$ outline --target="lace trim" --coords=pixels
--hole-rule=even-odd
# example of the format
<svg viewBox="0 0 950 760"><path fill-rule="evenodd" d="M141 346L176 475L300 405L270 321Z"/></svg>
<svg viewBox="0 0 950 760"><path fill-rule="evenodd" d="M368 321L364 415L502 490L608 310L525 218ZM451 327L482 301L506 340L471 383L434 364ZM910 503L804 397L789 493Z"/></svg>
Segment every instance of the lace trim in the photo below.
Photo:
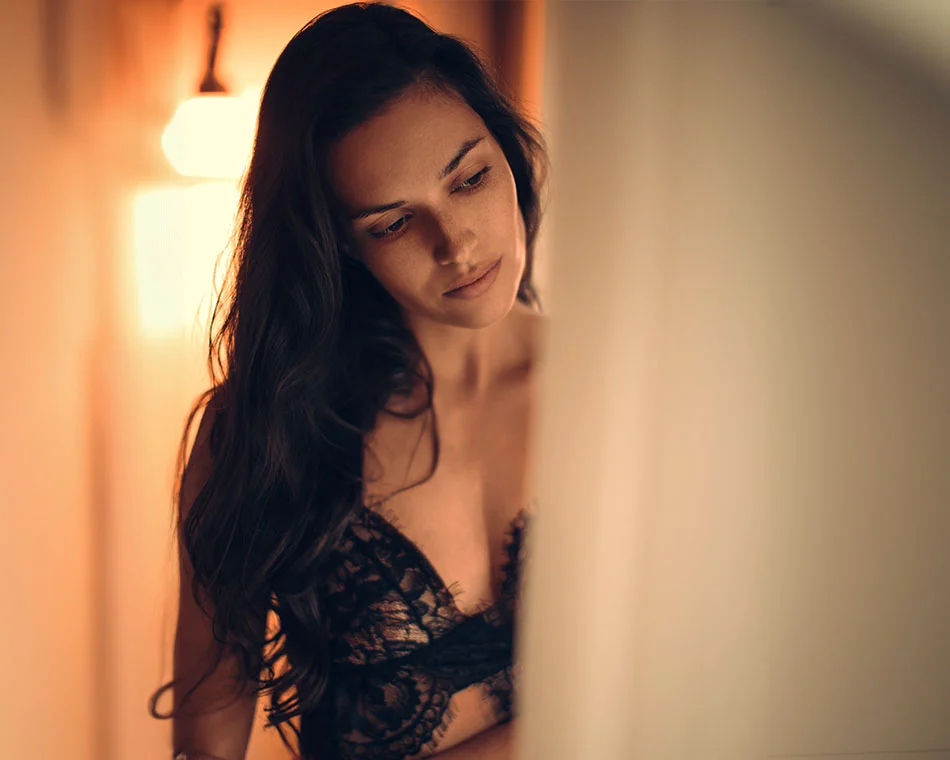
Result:
<svg viewBox="0 0 950 760"><path fill-rule="evenodd" d="M450 702L455 689L451 679L436 678L407 668L396 678L385 683L352 685L363 690L354 696L341 690L337 696L336 726L339 733L339 755L341 759L401 760L435 750L456 714Z"/></svg>
<svg viewBox="0 0 950 760"><path fill-rule="evenodd" d="M330 723L337 739L335 748L341 760L404 760L434 753L456 715L451 705L452 695L471 685L480 685L500 724L511 719L515 690L515 670L512 660L515 614L519 605L520 571L524 556L523 534L531 513L522 509L511 522L505 536L502 586L498 601L487 601L474 612L462 613L456 602L460 584L447 585L422 550L399 529L398 517L391 512L365 508L349 526L323 583L322 594L331 643Z"/></svg>

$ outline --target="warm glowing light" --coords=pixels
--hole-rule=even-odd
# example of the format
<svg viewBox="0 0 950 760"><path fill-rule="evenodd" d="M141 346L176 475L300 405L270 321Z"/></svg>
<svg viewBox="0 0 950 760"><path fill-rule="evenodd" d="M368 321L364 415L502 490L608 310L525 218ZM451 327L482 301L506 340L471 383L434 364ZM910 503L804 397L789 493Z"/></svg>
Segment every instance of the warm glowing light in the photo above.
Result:
<svg viewBox="0 0 950 760"><path fill-rule="evenodd" d="M164 186L141 191L133 199L133 239L139 318L146 335L157 338L179 336L201 339L205 331L214 287L215 262L227 250L238 199L238 190L233 182L216 181L187 186Z"/></svg>
<svg viewBox="0 0 950 760"><path fill-rule="evenodd" d="M203 95L186 100L180 104L162 135L162 147L171 164L180 174L190 177L232 179L240 178L246 168L251 154L261 93L260 88L248 88L238 97L213 94Z"/></svg>

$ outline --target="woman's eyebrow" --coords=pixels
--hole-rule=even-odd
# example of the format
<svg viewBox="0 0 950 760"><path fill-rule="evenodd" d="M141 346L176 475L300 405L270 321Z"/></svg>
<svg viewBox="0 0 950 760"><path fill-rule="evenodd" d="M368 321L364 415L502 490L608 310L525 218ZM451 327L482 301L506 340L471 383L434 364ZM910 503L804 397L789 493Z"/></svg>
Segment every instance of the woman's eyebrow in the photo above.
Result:
<svg viewBox="0 0 950 760"><path fill-rule="evenodd" d="M440 181L457 168L466 155L480 143L481 143L485 137L481 136L464 142L454 156L443 169L440 173L438 177ZM353 221L366 218L370 216L392 210L406 204L406 201L397 201L383 205L363 209L350 215L349 219Z"/></svg>
<svg viewBox="0 0 950 760"><path fill-rule="evenodd" d="M448 174L456 169L464 157L477 145L485 138L479 137L474 139L466 141L447 165L443 169L438 178L440 180L444 179Z"/></svg>
<svg viewBox="0 0 950 760"><path fill-rule="evenodd" d="M370 208L367 208L350 215L349 219L353 221L361 219L377 214L397 208L406 204L406 201L397 201L395 202Z"/></svg>

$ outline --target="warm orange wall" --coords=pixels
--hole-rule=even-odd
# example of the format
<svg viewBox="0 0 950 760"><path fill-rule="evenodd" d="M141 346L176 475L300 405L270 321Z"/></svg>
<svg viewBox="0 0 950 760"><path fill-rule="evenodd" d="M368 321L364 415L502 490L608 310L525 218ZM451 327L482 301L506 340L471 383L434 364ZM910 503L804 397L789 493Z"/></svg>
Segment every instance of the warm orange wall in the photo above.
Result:
<svg viewBox="0 0 950 760"><path fill-rule="evenodd" d="M83 44L72 48L76 57L65 61L44 54L41 0L20 0L4 4L0 30L0 168L0 405L0 576L3 592L0 604L0 651L4 652L3 685L0 693L0 756L8 757L93 759L96 748L95 564L97 507L92 498L95 477L91 447L90 406L95 315L96 269L94 242L95 182L90 180L84 133L85 107L74 99L54 97L58 91L74 94L71 69L85 73ZM80 14L89 3L75 3Z"/></svg>
<svg viewBox="0 0 950 760"><path fill-rule="evenodd" d="M466 0L458 2L439 0L406 0L399 5L418 14L430 24L441 31L461 37L470 43L493 64L502 65L504 74L511 73L511 85L532 115L539 113L543 36L544 0L530 0L514 2L486 0ZM262 84L283 47L293 34L314 16L339 4L325 1L285 0L278 4L254 0L234 0L226 5L225 25L219 54L218 73L223 83L236 90L251 84ZM178 18L176 49L178 57L176 87L179 98L192 94L203 70L205 50L205 14L207 3L196 0L183 0ZM508 8L519 8L514 14Z"/></svg>

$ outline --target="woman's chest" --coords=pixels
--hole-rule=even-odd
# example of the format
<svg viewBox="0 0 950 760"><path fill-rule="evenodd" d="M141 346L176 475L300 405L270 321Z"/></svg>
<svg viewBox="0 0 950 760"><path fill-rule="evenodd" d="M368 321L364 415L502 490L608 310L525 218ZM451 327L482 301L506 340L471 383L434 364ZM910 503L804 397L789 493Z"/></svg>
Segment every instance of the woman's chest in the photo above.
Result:
<svg viewBox="0 0 950 760"><path fill-rule="evenodd" d="M531 435L533 410L528 400L508 398L467 414L436 411L438 445L432 437L432 417L414 420L382 419L367 444L364 468L366 506L351 525L332 574L328 575L325 600L331 627L336 727L345 756L360 756L357 748L372 745L381 757L419 757L450 746L511 717L514 686L514 635L524 534L533 499Z"/></svg>
<svg viewBox="0 0 950 760"><path fill-rule="evenodd" d="M462 613L480 609L500 597L511 527L520 513L531 511L535 490L532 462L533 394L524 387L513 389L474 408L434 408L434 413L409 421L383 415L368 442L364 457L365 503L395 524L404 536L421 551L452 592Z"/></svg>
<svg viewBox="0 0 950 760"><path fill-rule="evenodd" d="M325 577L324 609L329 626L332 667L330 687L334 733L339 737L341 757L384 759L422 757L462 741L487 728L511 718L516 670L514 649L526 516L520 513L505 532L506 561L502 563L500 588L492 603L469 607L459 603L458 588L447 584L422 551L385 518L367 508L353 521L332 572Z"/></svg>

